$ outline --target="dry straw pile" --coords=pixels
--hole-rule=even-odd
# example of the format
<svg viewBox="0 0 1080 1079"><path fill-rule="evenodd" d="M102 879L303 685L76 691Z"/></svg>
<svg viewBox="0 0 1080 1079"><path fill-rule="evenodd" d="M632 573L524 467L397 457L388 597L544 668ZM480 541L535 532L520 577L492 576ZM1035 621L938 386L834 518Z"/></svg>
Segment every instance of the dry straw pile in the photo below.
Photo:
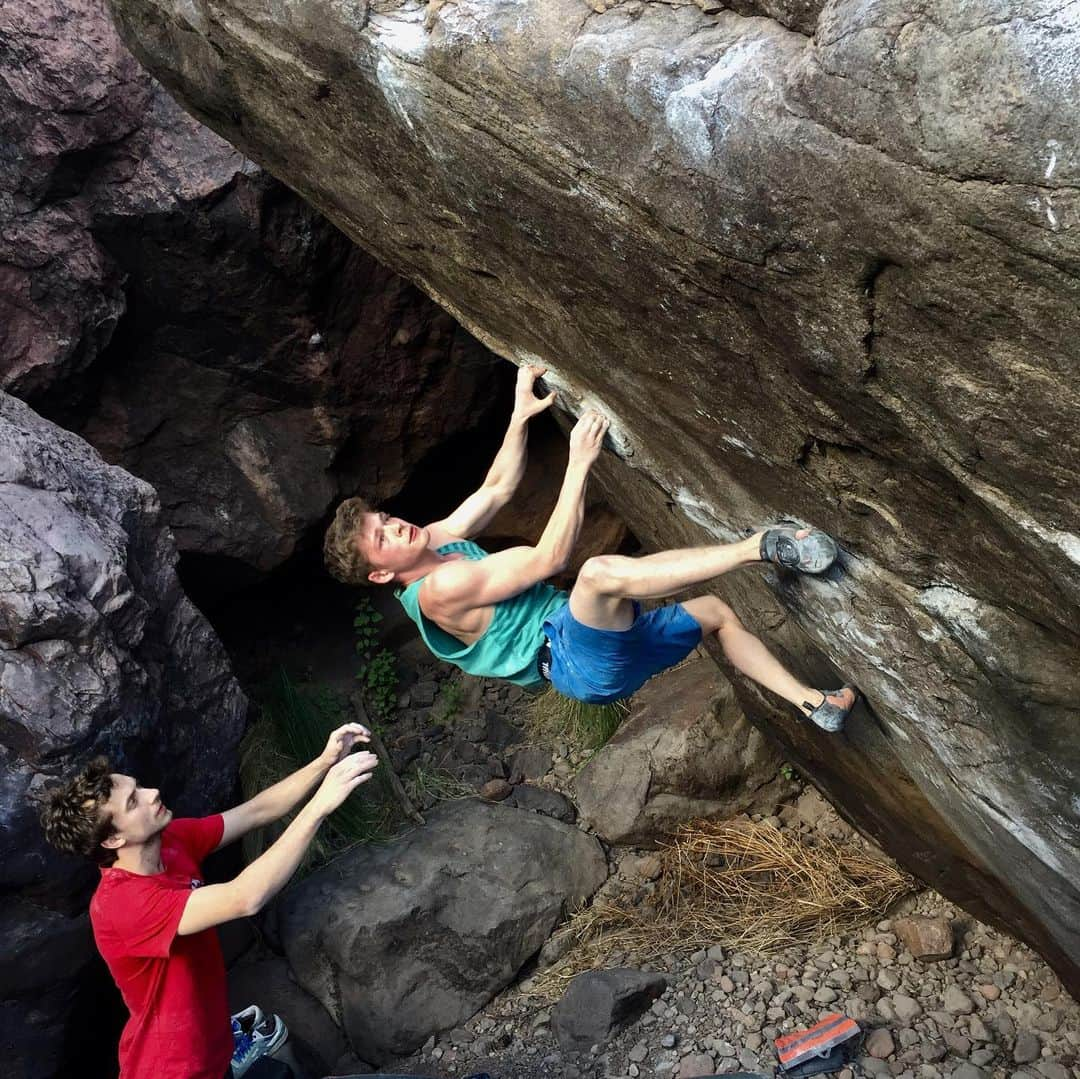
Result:
<svg viewBox="0 0 1080 1079"><path fill-rule="evenodd" d="M551 999L560 994L568 980L584 970L607 966L612 960L648 962L667 954L691 952L718 944L743 951L766 955L852 930L882 917L888 906L915 887L913 880L887 861L868 853L857 839L840 845L817 835L812 844L795 833L744 820L722 822L694 822L683 826L662 853L663 868L651 904L639 907L596 904L575 916L560 932L567 957L535 977L532 992Z"/></svg>

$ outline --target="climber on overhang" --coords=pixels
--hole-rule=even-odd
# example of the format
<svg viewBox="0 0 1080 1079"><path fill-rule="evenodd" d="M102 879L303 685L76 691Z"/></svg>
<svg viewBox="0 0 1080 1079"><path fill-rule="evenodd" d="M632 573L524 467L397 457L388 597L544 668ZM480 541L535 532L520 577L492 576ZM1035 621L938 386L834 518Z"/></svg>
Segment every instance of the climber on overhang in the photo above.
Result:
<svg viewBox="0 0 1080 1079"><path fill-rule="evenodd" d="M549 681L563 695L587 702L608 702L630 696L652 676L684 659L707 633L715 634L728 660L744 675L787 700L824 731L840 731L857 698L855 689L815 690L791 675L717 595L706 595L643 612L640 601L667 597L742 566L765 561L799 572L821 574L836 560L837 546L827 534L813 529L771 528L736 543L662 552L640 557L605 555L586 560L570 594L544 583L567 566L582 523L587 477L600 452L609 421L594 411L584 412L571 432L567 467L557 503L538 543L488 554L471 540L512 497L524 473L528 421L552 405L555 393L537 398L533 385L544 369L524 366L518 372L513 412L504 441L481 487L446 518L421 527L377 511L358 497L341 504L325 537L324 554L330 573L347 584L395 584L398 597L433 654L472 675L502 678L531 689Z"/></svg>

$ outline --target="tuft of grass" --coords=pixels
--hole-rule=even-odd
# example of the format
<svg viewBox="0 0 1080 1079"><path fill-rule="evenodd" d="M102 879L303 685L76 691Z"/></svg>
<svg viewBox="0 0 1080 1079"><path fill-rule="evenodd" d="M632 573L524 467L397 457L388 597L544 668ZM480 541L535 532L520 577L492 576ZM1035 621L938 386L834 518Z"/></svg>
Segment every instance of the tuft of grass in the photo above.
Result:
<svg viewBox="0 0 1080 1079"><path fill-rule="evenodd" d="M350 719L344 696L325 686L296 686L282 668L277 677L256 696L262 714L249 730L241 746L241 786L247 799L308 763L323 751L330 732ZM394 834L397 824L394 799L378 769L372 779L356 790L328 820L311 846L304 864L306 871L357 843L384 841ZM261 854L295 815L291 814L277 824L244 838L244 853L249 861Z"/></svg>
<svg viewBox="0 0 1080 1079"><path fill-rule="evenodd" d="M418 806L426 804L430 801L445 801L475 796L476 792L473 788L459 780L446 771L429 769L417 766L404 781L406 792L411 800Z"/></svg>
<svg viewBox="0 0 1080 1079"><path fill-rule="evenodd" d="M529 708L530 725L539 737L568 737L578 748L595 750L601 747L614 735L630 711L629 700L620 700L607 704L593 704L566 697L550 687L531 700Z"/></svg>
<svg viewBox="0 0 1080 1079"><path fill-rule="evenodd" d="M897 899L915 889L915 881L892 863L867 853L857 839L840 844L819 837L812 845L796 833L783 832L769 824L738 820L719 822L697 821L683 825L661 854L663 868L653 899L642 907L599 902L575 915L556 935L572 942L567 956L535 978L533 993L545 999L557 999L570 979L584 970L605 967L615 953L631 956L636 963L655 961L668 953L688 954L716 943L762 956L845 933L879 920Z"/></svg>

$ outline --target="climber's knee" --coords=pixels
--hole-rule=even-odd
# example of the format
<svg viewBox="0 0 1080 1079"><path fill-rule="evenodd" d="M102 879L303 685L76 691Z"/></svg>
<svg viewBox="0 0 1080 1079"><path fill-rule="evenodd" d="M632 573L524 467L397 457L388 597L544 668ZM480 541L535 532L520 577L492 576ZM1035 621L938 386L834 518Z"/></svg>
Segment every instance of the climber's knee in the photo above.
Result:
<svg viewBox="0 0 1080 1079"><path fill-rule="evenodd" d="M578 574L577 583L595 594L605 596L620 596L624 594L621 590L625 585L625 574L620 572L621 566L626 560L623 556L613 555L597 555L586 560Z"/></svg>
<svg viewBox="0 0 1080 1079"><path fill-rule="evenodd" d="M706 595L685 602L681 605L701 626L703 635L716 632L723 632L728 629L741 627L741 623L732 608L718 596Z"/></svg>

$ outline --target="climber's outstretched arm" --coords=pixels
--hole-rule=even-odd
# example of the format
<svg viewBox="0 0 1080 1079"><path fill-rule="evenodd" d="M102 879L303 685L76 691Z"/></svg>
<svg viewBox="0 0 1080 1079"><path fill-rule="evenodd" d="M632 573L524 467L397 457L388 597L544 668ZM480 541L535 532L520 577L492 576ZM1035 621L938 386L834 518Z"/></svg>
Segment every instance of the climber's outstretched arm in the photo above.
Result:
<svg viewBox="0 0 1080 1079"><path fill-rule="evenodd" d="M480 532L513 495L523 476L527 458L527 428L529 419L550 407L556 397L554 391L543 398L536 397L533 388L536 379L544 373L543 367L523 366L518 371L513 412L502 444L481 486L445 519L428 525L436 544L470 537Z"/></svg>
<svg viewBox="0 0 1080 1079"><path fill-rule="evenodd" d="M479 560L460 559L448 562L429 574L420 589L420 601L423 613L437 622L457 620L466 611L500 602L520 593L564 569L569 560L583 521L585 496L588 474L600 452L609 421L594 412L587 412L578 421L571 433L567 468L557 502L537 545L513 547Z"/></svg>

